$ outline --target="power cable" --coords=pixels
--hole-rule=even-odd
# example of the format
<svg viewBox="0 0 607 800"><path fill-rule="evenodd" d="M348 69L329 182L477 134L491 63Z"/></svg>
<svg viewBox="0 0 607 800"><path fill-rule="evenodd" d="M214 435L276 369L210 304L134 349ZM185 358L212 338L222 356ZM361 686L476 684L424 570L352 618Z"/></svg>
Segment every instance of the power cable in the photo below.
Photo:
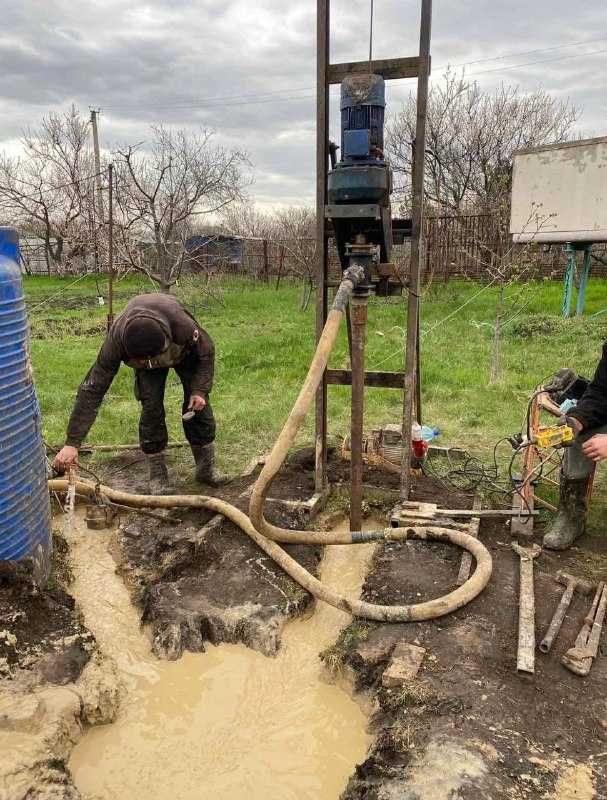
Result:
<svg viewBox="0 0 607 800"><path fill-rule="evenodd" d="M294 96L294 92L312 92L317 87L311 86L303 86L277 90L272 92L234 95L225 95L202 99L195 103L165 104L115 104L103 105L104 110L126 109L130 110L177 109L192 109L210 107L232 101L229 105L238 105L261 104L269 102L292 101L313 98L314 95ZM518 51L513 53L456 64L443 64L433 68L437 71L451 67L456 69L462 67L536 53L542 53L579 45L588 44L607 40L607 36L594 39L576 41L553 46L525 51ZM607 49L585 53L580 53L567 56L561 56L555 59L545 59L516 65L499 67L494 69L476 71L468 74L473 75L510 70L532 65L604 53ZM401 80L414 80L409 77ZM282 99L280 95L288 95Z"/></svg>

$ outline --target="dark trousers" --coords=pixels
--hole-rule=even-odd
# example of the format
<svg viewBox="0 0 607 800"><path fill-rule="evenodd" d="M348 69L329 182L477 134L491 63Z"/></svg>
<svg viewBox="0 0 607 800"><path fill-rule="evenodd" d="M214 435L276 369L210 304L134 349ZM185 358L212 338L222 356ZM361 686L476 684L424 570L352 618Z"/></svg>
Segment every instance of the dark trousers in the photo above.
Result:
<svg viewBox="0 0 607 800"><path fill-rule="evenodd" d="M135 396L142 406L139 427L139 438L141 449L146 454L153 454L163 451L168 443L168 433L165 419L164 396L169 367L147 370L135 370ZM215 436L216 424L208 396L204 395L207 403L204 409L196 413L192 420L182 422L186 439L192 445L204 445L214 442ZM194 360L186 356L184 360L173 368L181 380L184 393L182 413L186 411L189 403L191 391L191 381L196 364Z"/></svg>

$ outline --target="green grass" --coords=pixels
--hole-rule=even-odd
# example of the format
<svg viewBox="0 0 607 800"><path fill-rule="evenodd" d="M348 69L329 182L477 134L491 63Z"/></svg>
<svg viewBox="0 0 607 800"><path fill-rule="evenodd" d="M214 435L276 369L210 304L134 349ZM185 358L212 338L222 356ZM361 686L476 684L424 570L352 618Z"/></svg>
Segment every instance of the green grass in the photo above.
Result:
<svg viewBox="0 0 607 800"><path fill-rule="evenodd" d="M499 382L490 386L488 380L496 292L492 286L476 296L482 286L464 281L433 285L422 299L422 373L424 421L441 428L441 442L460 446L488 457L497 438L519 431L530 391L543 378L564 365L590 377L600 356L602 342L607 336L607 315L590 320L589 315L607 305L607 281L594 279L588 290L587 317L565 321L560 319L561 285L557 282L540 282L525 289L526 308L504 331L502 354L503 372ZM214 285L212 298L196 280L189 277L176 292L212 336L217 346L216 381L212 399L217 419L221 464L236 470L270 446L281 427L298 392L314 348L314 304L304 313L299 311L300 287L285 283L280 289L230 278ZM33 338L32 353L47 442L61 443L75 393L102 342L106 310L96 304L96 281L89 277L68 288L69 279L25 278ZM367 369L400 370L402 361L405 298L371 299L367 349ZM138 407L132 392L133 372L122 366L89 437L94 443L125 443L137 440ZM366 427L400 420L401 398L396 391L369 389L366 398ZM330 434L337 442L349 427L349 389L330 386ZM180 386L173 376L167 390L167 413L171 438L180 438ZM121 309L132 294L152 288L143 277L130 277L118 283L117 310ZM336 367L348 367L346 335L343 330L330 364ZM313 413L300 434L300 443L313 441ZM44 299L63 289L64 293L48 303Z"/></svg>

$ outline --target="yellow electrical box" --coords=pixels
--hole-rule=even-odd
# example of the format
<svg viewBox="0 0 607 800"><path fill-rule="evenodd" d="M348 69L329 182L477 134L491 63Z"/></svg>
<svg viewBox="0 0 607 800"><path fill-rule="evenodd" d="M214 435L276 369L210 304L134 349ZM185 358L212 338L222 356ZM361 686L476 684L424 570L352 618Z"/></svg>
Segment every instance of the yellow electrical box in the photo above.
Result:
<svg viewBox="0 0 607 800"><path fill-rule="evenodd" d="M535 442L540 448L557 447L572 441L574 437L574 433L571 427L567 425L557 425L553 426L540 427L537 432Z"/></svg>

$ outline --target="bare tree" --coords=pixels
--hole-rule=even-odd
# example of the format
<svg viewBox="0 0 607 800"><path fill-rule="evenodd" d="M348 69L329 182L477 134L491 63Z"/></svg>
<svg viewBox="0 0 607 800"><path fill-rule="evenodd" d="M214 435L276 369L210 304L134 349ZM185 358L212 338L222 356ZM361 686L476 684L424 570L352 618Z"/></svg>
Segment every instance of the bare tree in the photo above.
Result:
<svg viewBox="0 0 607 800"><path fill-rule="evenodd" d="M167 292L179 277L186 251L185 245L194 221L204 216L217 214L242 198L245 181L243 171L248 162L246 155L240 151L228 150L213 143L213 133L204 130L197 134L153 125L151 142L148 148L141 144L117 149L115 153L118 244L121 257L133 268L146 273Z"/></svg>
<svg viewBox="0 0 607 800"><path fill-rule="evenodd" d="M43 119L38 129L26 129L21 138L23 156L14 158L3 153L0 157L0 207L2 216L11 220L23 230L42 238L49 275L55 268L59 271L73 259L85 256L92 234L89 216L94 168L93 161L88 145L88 123L73 106L70 111L63 114L51 114Z"/></svg>
<svg viewBox="0 0 607 800"><path fill-rule="evenodd" d="M276 212L275 217L278 236L282 246L288 255L295 271L303 278L303 285L301 309L305 310L309 303L314 286L316 267L316 255L315 228L316 220L314 211L308 207L290 207Z"/></svg>
<svg viewBox="0 0 607 800"><path fill-rule="evenodd" d="M428 104L426 158L426 198L437 212L457 213L465 209L486 210L500 204L505 192L509 192L513 154L517 149L562 141L571 136L572 128L578 117L578 110L567 100L557 100L541 89L525 94L518 87L505 85L491 92L482 90L477 83L471 83L462 75L447 71L442 82L435 83L430 92ZM401 111L390 120L387 127L387 151L396 176L397 190L406 208L410 205L411 177L416 121L416 103L414 95L410 95Z"/></svg>

